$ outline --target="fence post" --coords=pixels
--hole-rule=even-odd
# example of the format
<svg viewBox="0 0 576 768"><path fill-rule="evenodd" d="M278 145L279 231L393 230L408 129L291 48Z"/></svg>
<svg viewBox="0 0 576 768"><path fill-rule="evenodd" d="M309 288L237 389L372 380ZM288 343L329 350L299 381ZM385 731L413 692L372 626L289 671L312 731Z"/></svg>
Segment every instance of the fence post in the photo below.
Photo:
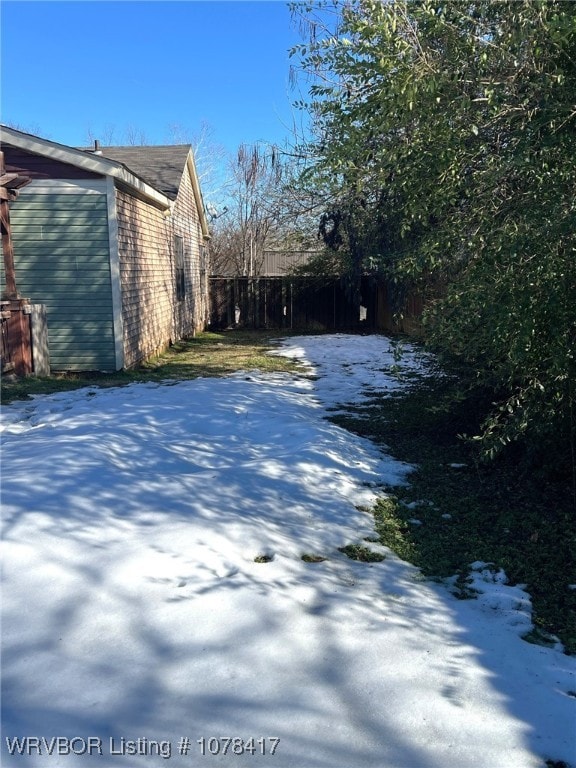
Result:
<svg viewBox="0 0 576 768"><path fill-rule="evenodd" d="M41 304L34 304L30 306L32 310L31 319L31 328L32 356L34 375L39 376L50 376L49 348L48 337L48 330L46 306Z"/></svg>

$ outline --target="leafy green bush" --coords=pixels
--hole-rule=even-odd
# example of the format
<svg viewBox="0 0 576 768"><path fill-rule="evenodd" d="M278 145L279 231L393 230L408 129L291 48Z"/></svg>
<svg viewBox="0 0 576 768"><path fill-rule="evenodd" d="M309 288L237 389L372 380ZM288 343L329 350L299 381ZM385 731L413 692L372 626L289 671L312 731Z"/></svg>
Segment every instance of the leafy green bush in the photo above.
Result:
<svg viewBox="0 0 576 768"><path fill-rule="evenodd" d="M387 279L400 298L407 286L419 286L429 297L425 340L443 354L458 357L470 367L480 391L492 393L478 436L488 459L515 441L537 450L543 446L571 473L576 504L576 234L576 167L573 161L576 91L576 4L550 1L413 3L406 0L386 4L378 0L336 0L332 17L322 2L311 3L302 11L311 34L294 52L303 70L314 77L308 105L315 137L309 146L309 162L304 174L307 187L314 183L327 202L319 227L326 243L338 257L337 262L353 279L368 271Z"/></svg>

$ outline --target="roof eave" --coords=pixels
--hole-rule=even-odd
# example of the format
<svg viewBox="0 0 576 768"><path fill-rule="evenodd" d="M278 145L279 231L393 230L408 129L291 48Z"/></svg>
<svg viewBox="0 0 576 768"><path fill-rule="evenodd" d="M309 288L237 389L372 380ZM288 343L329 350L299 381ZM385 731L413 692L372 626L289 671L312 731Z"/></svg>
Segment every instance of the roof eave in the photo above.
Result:
<svg viewBox="0 0 576 768"><path fill-rule="evenodd" d="M204 204L197 174L192 150L190 150L187 157L187 166L190 176L202 231L202 234L205 239L210 239L211 236L206 216Z"/></svg>
<svg viewBox="0 0 576 768"><path fill-rule="evenodd" d="M143 181L128 170L126 166L108 159L102 156L56 143L51 141L13 130L6 126L0 126L0 141L12 145L29 152L42 155L61 162L66 163L90 172L112 177L116 180L123 183L158 206L163 209L171 209L172 202L168 197Z"/></svg>

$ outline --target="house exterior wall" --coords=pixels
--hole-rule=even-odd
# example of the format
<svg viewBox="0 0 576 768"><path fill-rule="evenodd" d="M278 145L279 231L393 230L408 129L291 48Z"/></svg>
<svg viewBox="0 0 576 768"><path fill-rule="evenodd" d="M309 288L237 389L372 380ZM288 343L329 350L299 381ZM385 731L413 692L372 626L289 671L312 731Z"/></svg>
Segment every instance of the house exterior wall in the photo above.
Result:
<svg viewBox="0 0 576 768"><path fill-rule="evenodd" d="M164 348L174 337L174 317L173 308L175 276L171 261L170 230L168 222L162 211L122 190L116 189L116 204L118 251L120 275L124 353L124 365L129 368Z"/></svg>
<svg viewBox="0 0 576 768"><path fill-rule="evenodd" d="M114 336L111 294L106 185L105 179L96 177L92 179L37 179L21 191L19 196L10 206L10 212L16 269L17 287L20 295L46 307L51 368L55 370L115 370ZM4 276L2 267L1 283L3 288Z"/></svg>
<svg viewBox="0 0 576 768"><path fill-rule="evenodd" d="M187 312L191 313L191 317L185 323L186 330L181 335L189 335L204 330L208 322L209 311L208 260L208 249L203 237L199 213L189 172L185 168L178 195L173 208L171 220L174 233L183 237L186 257L186 282Z"/></svg>
<svg viewBox="0 0 576 768"><path fill-rule="evenodd" d="M189 175L185 169L180 190L171 212L165 212L121 189L117 189L117 220L124 345L124 365L129 368L164 349L172 342L193 335L204 328L207 322L208 306L207 264L203 263L206 256L202 249L202 237L198 212ZM182 238L184 265L184 296L179 298L177 286L177 248L175 236Z"/></svg>
<svg viewBox="0 0 576 768"><path fill-rule="evenodd" d="M208 266L200 213L196 202L199 195L186 164L176 200L172 203L159 191L157 198L120 177L114 178L105 169L103 175L3 143L7 169L34 178L11 207L17 285L21 295L47 307L50 357L53 370L115 370L132 367L175 341L203 330L208 320ZM0 283L3 287L3 268Z"/></svg>

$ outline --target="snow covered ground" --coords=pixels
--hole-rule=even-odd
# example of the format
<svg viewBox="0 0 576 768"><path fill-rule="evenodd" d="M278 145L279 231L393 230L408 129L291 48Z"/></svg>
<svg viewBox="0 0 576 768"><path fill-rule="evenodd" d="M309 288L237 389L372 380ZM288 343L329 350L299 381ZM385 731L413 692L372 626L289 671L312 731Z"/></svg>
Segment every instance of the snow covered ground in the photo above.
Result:
<svg viewBox="0 0 576 768"><path fill-rule="evenodd" d="M307 362L315 377L242 373L226 378L101 390L90 388L9 405L2 408L3 613L1 766L140 768L144 766L271 766L286 768L544 768L546 758L575 764L576 662L559 650L530 645L519 638L530 626L530 596L480 564L474 566L481 599L458 602L445 587L424 581L417 570L381 547L363 541L374 532L369 507L383 483L406 481L410 469L324 419L328 407L360 398L362 387L395 388L402 384L388 372L394 361L386 338L336 335L294 338L284 342L281 353ZM387 555L382 563L349 561L337 547L360 542ZM421 363L409 352L399 366L416 369ZM303 562L303 553L326 556L322 563Z"/></svg>

